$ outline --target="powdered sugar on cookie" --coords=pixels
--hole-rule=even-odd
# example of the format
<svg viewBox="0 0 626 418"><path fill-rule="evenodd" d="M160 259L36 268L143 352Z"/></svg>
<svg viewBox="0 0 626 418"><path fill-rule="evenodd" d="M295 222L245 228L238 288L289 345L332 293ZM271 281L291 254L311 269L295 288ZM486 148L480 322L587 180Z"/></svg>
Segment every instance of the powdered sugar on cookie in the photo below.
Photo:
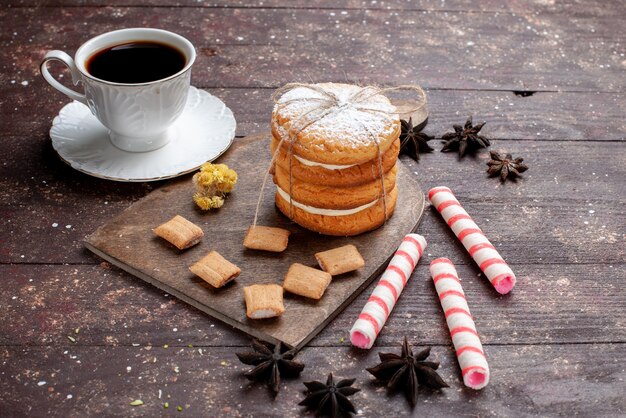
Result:
<svg viewBox="0 0 626 418"><path fill-rule="evenodd" d="M339 101L338 105L330 109L322 105L325 96L321 93L306 87L297 87L285 93L274 107L274 112L283 120L289 121L276 127L283 138L287 138L287 131L293 122L298 130L298 125L305 124L307 120L317 120L313 125L303 129L302 133L307 134L314 129L317 135L325 137L327 141L341 141L344 145L351 144L356 148L366 143L375 142L379 136L391 135L394 131L395 127L394 123L399 120L399 115L392 113L397 110L383 94L375 94L373 88L366 88L365 96L372 95L364 100L357 103L351 102L353 96L365 88L353 85L329 83L324 83L315 85L336 96ZM328 112L326 116L318 120L321 116Z"/></svg>

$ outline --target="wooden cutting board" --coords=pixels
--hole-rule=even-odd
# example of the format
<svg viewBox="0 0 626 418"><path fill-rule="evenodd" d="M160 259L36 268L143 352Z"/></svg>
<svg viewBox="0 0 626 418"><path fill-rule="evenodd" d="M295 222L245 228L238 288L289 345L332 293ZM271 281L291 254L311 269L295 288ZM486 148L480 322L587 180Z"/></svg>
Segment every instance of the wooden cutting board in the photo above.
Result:
<svg viewBox="0 0 626 418"><path fill-rule="evenodd" d="M190 175L169 183L151 193L85 238L86 247L109 262L171 294L205 312L255 337L275 343L281 341L291 347L301 348L319 332L382 272L404 235L415 230L424 211L424 195L413 175L401 161L397 177L399 193L395 214L384 226L372 232L349 238L324 236L301 228L278 212L274 205L274 187L270 179L263 198L258 224L285 228L292 231L287 250L279 254L244 249L242 244L245 232L252 222L263 176L270 160L269 135L257 135L234 141L232 148L218 160L237 171L239 179L234 191L220 210L208 212L198 210L192 200L193 186ZM262 320L251 320L246 317L243 296L243 287L254 283L281 283L288 268L294 261L317 268L314 253L350 243L356 245L367 263L358 271L334 277L322 299L315 301L285 293L285 312L282 317ZM215 250L242 269L241 275L224 288L215 289L188 271L188 267L210 251ZM152 229L177 214L204 228L205 236L201 243L185 251L180 251L153 234Z"/></svg>

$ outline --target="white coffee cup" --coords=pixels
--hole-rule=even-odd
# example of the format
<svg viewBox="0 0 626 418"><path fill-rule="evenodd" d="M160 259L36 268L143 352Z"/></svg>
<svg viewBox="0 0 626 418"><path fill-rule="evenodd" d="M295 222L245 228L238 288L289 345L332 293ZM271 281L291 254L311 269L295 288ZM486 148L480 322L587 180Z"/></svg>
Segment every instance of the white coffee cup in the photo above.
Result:
<svg viewBox="0 0 626 418"><path fill-rule="evenodd" d="M190 85L191 69L197 55L192 44L182 36L164 30L148 28L133 28L113 31L92 38L79 47L73 60L67 53L57 50L49 51L45 56L40 67L44 79L53 87L73 99L87 105L100 122L109 129L109 137L113 144L122 150L134 152L150 151L161 147L170 142L174 133L167 130L184 110ZM148 41L157 42L172 46L183 53L186 59L186 64L182 70L164 79L144 83L130 84L112 82L96 78L87 71L86 64L90 57L99 52L113 46L135 41ZM80 93L64 86L51 75L47 68L47 63L52 60L61 61L70 69L74 85L83 84L85 93Z"/></svg>

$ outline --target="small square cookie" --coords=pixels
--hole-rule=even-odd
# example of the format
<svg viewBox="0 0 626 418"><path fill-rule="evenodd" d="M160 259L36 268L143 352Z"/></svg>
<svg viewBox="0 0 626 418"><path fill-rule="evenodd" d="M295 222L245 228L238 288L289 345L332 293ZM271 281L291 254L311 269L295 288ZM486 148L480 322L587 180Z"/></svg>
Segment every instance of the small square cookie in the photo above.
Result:
<svg viewBox="0 0 626 418"><path fill-rule="evenodd" d="M262 250L274 252L282 252L287 248L290 231L283 229L274 227L258 226L250 226L248 229L243 243L244 247L251 249Z"/></svg>
<svg viewBox="0 0 626 418"><path fill-rule="evenodd" d="M188 248L199 243L202 239L204 234L201 228L179 215L176 215L175 217L154 229L156 235L166 240L181 250Z"/></svg>
<svg viewBox="0 0 626 418"><path fill-rule="evenodd" d="M314 254L322 270L334 276L355 270L364 266L365 262L357 249L354 245L349 244L344 246L321 252Z"/></svg>
<svg viewBox="0 0 626 418"><path fill-rule="evenodd" d="M323 295L332 278L329 273L313 268L298 263L294 263L290 267L285 277L283 284L283 288L288 292L309 298L319 300Z"/></svg>
<svg viewBox="0 0 626 418"><path fill-rule="evenodd" d="M249 319L258 319L269 318L279 316L283 314L285 309L283 302L283 288L276 284L257 284L244 287L244 297L246 305L246 313Z"/></svg>
<svg viewBox="0 0 626 418"><path fill-rule="evenodd" d="M242 272L238 267L222 257L217 251L212 251L189 268L190 271L200 277L215 288L219 288L237 277Z"/></svg>

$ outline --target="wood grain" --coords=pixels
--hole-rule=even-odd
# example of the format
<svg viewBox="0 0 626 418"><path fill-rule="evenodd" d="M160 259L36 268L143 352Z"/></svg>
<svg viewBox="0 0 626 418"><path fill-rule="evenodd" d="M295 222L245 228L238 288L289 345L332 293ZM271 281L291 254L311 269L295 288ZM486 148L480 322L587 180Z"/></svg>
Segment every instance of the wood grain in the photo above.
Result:
<svg viewBox="0 0 626 418"><path fill-rule="evenodd" d="M4 410L15 416L35 415L48 416L152 416L171 415L182 416L267 417L304 415L304 409L296 404L304 398L302 381L324 380L329 372L340 378L357 378L355 386L363 389L352 398L360 416L378 416L383 408L387 416L408 416L416 414L435 417L503 415L510 416L615 416L625 409L624 392L626 344L585 344L560 346L532 345L485 347L491 370L491 384L481 391L473 391L462 386L459 369L451 347L433 346L430 359L441 361L440 374L451 387L439 393L421 390L413 414L401 393L387 397L384 387L374 381L364 368L377 364L377 349L362 354L345 347L305 348L298 357L307 365L299 379L284 380L279 394L274 402L264 386L249 383L242 374L250 367L239 364L232 351L246 351L240 348L170 347L166 349L157 346L115 347L0 347L3 377L0 381ZM399 342L390 347L380 347L383 352L400 352ZM133 407L128 404L135 399L144 400L144 406ZM178 405L183 407L182 413L175 412ZM170 403L167 411L163 407L164 402Z"/></svg>
<svg viewBox="0 0 626 418"><path fill-rule="evenodd" d="M519 13L526 14L531 13L552 12L567 13L571 15L596 15L603 16L619 14L623 9L606 7L606 3L601 0L565 0L557 2L550 2L538 0L526 0L506 3L496 0L485 0L478 2L470 0L448 0L444 2L437 0L425 0L410 2L403 0L345 0L339 3L333 0L318 0L313 4L307 0L150 0L116 0L112 1L98 0L81 0L79 6L134 6L143 7L148 6L171 7L215 8L288 9L330 9L329 12L369 9L373 10L404 11L409 10L430 12L434 11L472 13ZM9 0L4 4L8 7L77 7L76 2L71 0Z"/></svg>
<svg viewBox="0 0 626 418"><path fill-rule="evenodd" d="M281 341L289 346L300 348L318 333L370 283L377 278L405 235L415 230L424 211L425 197L414 177L403 164L398 164L397 185L400 192L393 217L382 228L353 237L332 237L305 230L281 215L274 207L274 189L270 183L264 193L258 216L258 225L280 227L291 231L288 250L278 254L245 249L242 244L244 235L254 219L257 201L263 182L263 174L269 167L271 155L268 151L271 136L267 133L242 139L225 154L221 161L237 171L239 178L236 187L221 210L202 214L191 200L193 185L188 177L161 187L106 223L85 239L86 247L108 261L209 314L258 338L274 342ZM295 262L316 267L313 255L318 252L349 244L355 245L367 261L365 267L335 278L319 301L285 294L285 313L278 318L263 320L251 320L246 317L243 300L243 287L254 284L273 283L281 284L288 267ZM174 250L171 246L153 235L152 229L174 216L180 215L202 228L207 234L201 243L183 252ZM189 267L213 249L241 269L242 273L236 280L220 289L215 289L188 271Z"/></svg>
<svg viewBox="0 0 626 418"><path fill-rule="evenodd" d="M249 338L84 251L79 239L162 184L123 185L90 178L65 167L51 150L47 134L52 118L68 100L45 85L36 69L45 51L55 48L73 52L86 38L111 29L144 25L168 28L191 38L200 53L192 82L217 94L236 112L239 136L266 131L272 90L288 81L330 80L385 84L416 82L429 88L431 117L426 132L439 136L469 115L488 121L484 131L496 148L524 157L531 167L522 180L504 185L483 175L485 154L458 162L454 155L429 154L411 168L426 189L443 183L452 187L521 279L513 294L506 298L495 295L435 212L427 210L419 231L429 240L429 250L371 353L359 353L348 348L347 331L367 298L365 291L299 354L308 365L301 380L322 379L329 370L342 377L357 377L361 392L354 397L361 416L412 415L402 396L388 397L363 369L376 363L376 350L395 351L403 335L435 345L432 358L442 361L442 373L453 387L439 395L422 392L412 416L621 416L626 414L624 399L626 245L626 188L624 56L624 5L618 1L582 0L501 2L496 0L345 0L262 0L8 0L0 5L0 307L0 416L83 416L87 415L298 416L303 385L289 380L273 403L264 388L249 385L233 355ZM470 392L460 386L458 371L428 275L426 260L443 254L457 263L492 368L492 382L483 392ZM536 91L531 97L517 97L511 90ZM128 402L141 397L147 404L133 409Z"/></svg>
<svg viewBox="0 0 626 418"><path fill-rule="evenodd" d="M461 253L438 253L429 249L410 280L376 343L380 346L395 344L406 335L429 344L450 344L450 339L428 270L429 261L439 256L450 256L456 264L483 343L503 345L536 344L574 344L602 342L626 343L626 289L618 283L626 274L626 264L605 265L601 264L529 264L511 265L520 282L509 297L498 296L475 265L459 265ZM0 321L0 345L41 345L64 346L69 344L68 335L75 337L78 346L110 346L138 344L185 346L189 344L205 346L246 345L249 340L246 335L210 317L156 288L108 264L92 266L6 265L0 267L0 304L11 321ZM373 289L374 283L364 291L315 338L307 346L349 346L349 331ZM74 335L75 328L80 328L80 334Z"/></svg>
<svg viewBox="0 0 626 418"><path fill-rule="evenodd" d="M38 77L38 65L47 49L64 49L71 53L90 37L133 22L137 26L158 27L175 31L189 38L199 51L194 70L194 79L197 84L213 87L277 87L288 80L325 81L332 80L393 85L417 82L429 88L464 89L498 89L515 90L624 92L623 32L619 31L623 19L621 15L572 17L563 13L519 14L473 14L438 12L372 10L332 15L327 11L304 9L227 9L100 7L56 8L21 8L0 10L0 20L4 23L0 41L12 47L0 50L0 68L6 78L10 73L31 79ZM78 30L74 22L90 22Z"/></svg>

